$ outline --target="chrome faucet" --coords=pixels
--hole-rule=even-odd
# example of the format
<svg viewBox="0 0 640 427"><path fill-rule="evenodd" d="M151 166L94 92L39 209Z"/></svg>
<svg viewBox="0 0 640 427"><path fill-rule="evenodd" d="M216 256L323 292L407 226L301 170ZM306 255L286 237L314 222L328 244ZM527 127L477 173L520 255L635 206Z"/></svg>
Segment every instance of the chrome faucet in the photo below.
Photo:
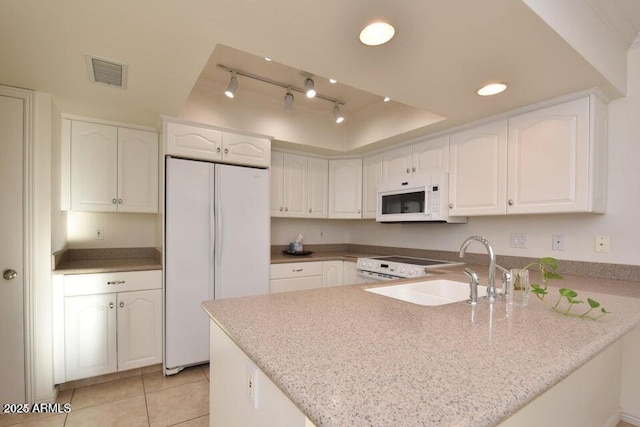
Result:
<svg viewBox="0 0 640 427"><path fill-rule="evenodd" d="M488 276L489 274L487 296L489 302L495 302L498 298L498 296L495 285L495 270L498 266L503 272L503 292L506 296L508 292L509 285L508 281L510 278L507 270L497 265L496 262L495 252L489 242L483 236L470 236L462 243L459 254L460 258L464 257L467 247L474 241L481 243L487 251L489 256L489 267Z"/></svg>

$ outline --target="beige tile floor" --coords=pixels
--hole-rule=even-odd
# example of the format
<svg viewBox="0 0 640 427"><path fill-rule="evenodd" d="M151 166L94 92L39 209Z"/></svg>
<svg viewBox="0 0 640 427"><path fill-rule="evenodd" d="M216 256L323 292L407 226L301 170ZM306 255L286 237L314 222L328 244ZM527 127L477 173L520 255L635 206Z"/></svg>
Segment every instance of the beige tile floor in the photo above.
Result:
<svg viewBox="0 0 640 427"><path fill-rule="evenodd" d="M204 365L188 368L173 376L163 377L160 365L153 367L79 381L64 385L58 396L57 403L71 403L71 411L67 414L53 414L4 415L0 417L0 427L13 426L26 427L143 426L165 426L198 427L209 425L209 365Z"/></svg>

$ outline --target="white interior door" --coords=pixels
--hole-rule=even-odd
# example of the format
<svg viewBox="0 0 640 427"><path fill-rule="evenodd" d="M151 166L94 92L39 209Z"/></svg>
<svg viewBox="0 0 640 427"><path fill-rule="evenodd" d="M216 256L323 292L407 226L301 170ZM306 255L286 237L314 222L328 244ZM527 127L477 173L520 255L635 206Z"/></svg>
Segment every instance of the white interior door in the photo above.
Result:
<svg viewBox="0 0 640 427"><path fill-rule="evenodd" d="M2 221L0 221L0 265L0 338L0 385L0 403L17 403L25 401L24 331L23 318L24 278L23 257L23 209L22 176L24 129L24 100L7 96L0 96L0 200L2 200Z"/></svg>

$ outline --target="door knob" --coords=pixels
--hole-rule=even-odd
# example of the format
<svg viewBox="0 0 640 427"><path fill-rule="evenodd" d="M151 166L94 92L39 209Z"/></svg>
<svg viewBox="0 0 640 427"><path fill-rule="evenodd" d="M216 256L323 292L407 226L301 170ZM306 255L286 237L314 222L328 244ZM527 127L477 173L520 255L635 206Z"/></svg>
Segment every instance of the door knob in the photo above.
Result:
<svg viewBox="0 0 640 427"><path fill-rule="evenodd" d="M6 280L11 280L17 277L17 273L15 270L11 269L8 269L3 272L3 278Z"/></svg>

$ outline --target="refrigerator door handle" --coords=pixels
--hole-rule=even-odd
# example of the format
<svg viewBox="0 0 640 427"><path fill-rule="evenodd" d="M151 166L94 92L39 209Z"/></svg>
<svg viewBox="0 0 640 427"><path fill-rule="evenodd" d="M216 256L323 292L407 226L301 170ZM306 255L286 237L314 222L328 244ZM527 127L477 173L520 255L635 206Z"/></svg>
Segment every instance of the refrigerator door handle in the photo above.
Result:
<svg viewBox="0 0 640 427"><path fill-rule="evenodd" d="M221 296L221 285L220 280L221 274L219 270L221 267L221 262L223 247L223 220L221 196L220 167L216 165L213 165L214 170L213 185L214 197L212 198L214 201L214 211L215 239L212 240L214 248L214 272L214 295L211 297L218 300Z"/></svg>

